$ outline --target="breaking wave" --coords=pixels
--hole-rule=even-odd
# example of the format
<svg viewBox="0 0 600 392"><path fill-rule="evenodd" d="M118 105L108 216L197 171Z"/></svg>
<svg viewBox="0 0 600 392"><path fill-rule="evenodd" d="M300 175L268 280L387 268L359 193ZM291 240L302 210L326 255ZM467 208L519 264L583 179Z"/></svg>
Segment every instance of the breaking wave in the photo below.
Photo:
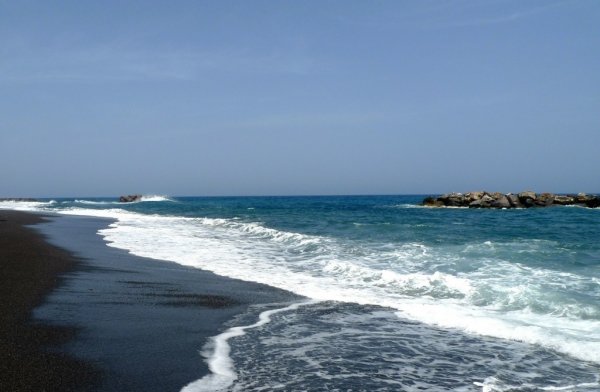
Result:
<svg viewBox="0 0 600 392"><path fill-rule="evenodd" d="M593 278L545 268L534 268L504 259L510 254L538 257L549 249L559 255L562 251L557 243L533 241L499 243L489 242L434 247L418 243L409 243L394 247L348 242L334 238L276 230L255 222L244 222L238 219L188 218L173 216L145 215L119 209L111 209L92 211L74 208L63 213L109 217L118 220L99 232L111 246L123 249L140 256L166 260L211 271L224 276L257 282L288 290L315 300L329 300L387 307L398 310L398 316L448 328L454 328L471 333L539 344L581 359L600 363L600 288ZM570 293L586 293L589 302L577 302Z"/></svg>

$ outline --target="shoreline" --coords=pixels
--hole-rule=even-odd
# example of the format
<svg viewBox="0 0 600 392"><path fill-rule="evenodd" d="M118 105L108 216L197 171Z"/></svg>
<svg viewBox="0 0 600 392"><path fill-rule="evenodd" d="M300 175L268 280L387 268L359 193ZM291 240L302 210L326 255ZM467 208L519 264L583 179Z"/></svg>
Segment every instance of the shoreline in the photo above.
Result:
<svg viewBox="0 0 600 392"><path fill-rule="evenodd" d="M79 268L63 277L63 282L34 313L34 320L53 325L71 325L78 329L76 338L61 345L60 351L99 367L105 376L98 390L199 391L216 384L248 391L260 386L286 386L289 390L324 387L347 390L360 381L368 390L391 384L410 386L421 376L402 371L409 366L431 376L423 381L433 388L462 388L474 381L485 387L490 372L500 371L499 383L517 379L522 383L551 389L583 384L597 386L597 339L588 319L516 311L497 313L461 299L460 294L488 294L482 287L494 285L492 306L510 298L500 290L528 286L532 281L570 283L565 277L574 276L588 287L596 287L593 269L598 260L593 253L579 253L581 249L595 252L598 215L583 210L549 209L544 213L488 214L439 214L409 208L405 198L366 203L369 212L372 205L384 207L386 221L378 215L363 223L375 223L373 231L357 224L364 209L346 220L359 241L345 242L334 235L331 242L290 249L312 251L300 260L290 257L292 268L289 276L256 274L244 262L257 267L286 259L291 246L307 243L301 226L280 225L224 224L213 231L210 218L200 224L188 224L187 219L147 219L125 213L96 213L99 217L62 214L52 216L34 228L52 244L68 250L81 261ZM341 267L338 276L353 285L352 277L365 277L365 285L338 301L326 301L284 313L265 323L272 315L301 302L289 293L261 285L229 279L183 265L201 266L240 278L269 282L304 293L294 283L294 272L311 271L323 255L335 262L324 266ZM386 248L361 241L387 229L386 219L401 224ZM403 301L393 302L397 284L406 282L421 291ZM324 285L306 278L309 286L330 289L326 294L340 295L349 285ZM480 366L471 369L460 361L441 374L436 363L454 363L457 356ZM545 290L534 285L535 292L522 299L536 306ZM560 296L554 309L569 309L574 297ZM540 371L534 378L512 366L523 363ZM407 262L419 268L414 274L404 268L392 269L392 262ZM444 274L445 267L420 268L442 260L457 270ZM189 206L164 204L162 212L177 212ZM415 243L395 236L417 232ZM508 255L523 267L516 270L506 260ZM129 252L150 257L164 257L172 262L133 256ZM429 236L439 236L442 244L426 242ZM375 256L389 265L370 265ZM329 365L332 357L339 358L339 367ZM353 377L331 378L340 372ZM578 282L574 295L584 292ZM240 235L248 229L255 229L250 236ZM262 248L264 238L274 245ZM575 256L562 262L566 252ZM301 218L319 218L308 213ZM286 208L299 206L293 201ZM351 270L362 265L368 269ZM294 223L304 223L293 216Z"/></svg>
<svg viewBox="0 0 600 392"><path fill-rule="evenodd" d="M178 391L185 386L209 374L208 366L199 352L210 339L229 328L225 325L238 315L247 313L252 305L277 303L284 304L299 300L298 296L269 286L222 277L209 272L164 261L134 256L125 251L111 247L96 233L112 221L104 218L59 215L40 218L37 214L18 212L35 226L26 228L37 241L67 254L78 262L76 269L65 270L60 284L37 302L31 318L32 322L50 325L54 328L67 325L74 331L70 340L63 340L51 348L56 355L67 356L95 368L102 378L84 387L78 385L71 390L115 391L120 390ZM69 390L64 387L53 390Z"/></svg>

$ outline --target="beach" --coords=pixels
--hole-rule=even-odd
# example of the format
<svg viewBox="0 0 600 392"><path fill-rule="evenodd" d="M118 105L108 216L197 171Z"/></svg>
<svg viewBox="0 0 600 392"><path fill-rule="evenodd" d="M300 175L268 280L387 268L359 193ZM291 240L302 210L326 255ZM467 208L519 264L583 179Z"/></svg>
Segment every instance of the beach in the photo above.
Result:
<svg viewBox="0 0 600 392"><path fill-rule="evenodd" d="M2 299L1 389L15 391L43 390L52 391L81 390L110 391L136 390L153 391L176 391L207 374L209 369L199 352L211 337L221 332L225 324L237 315L246 312L249 306L264 303L292 301L296 297L286 292L261 285L220 277L211 273L170 263L133 256L122 250L109 247L96 232L110 222L104 219L81 217L46 217L21 212L0 211L1 246L3 270Z"/></svg>
<svg viewBox="0 0 600 392"><path fill-rule="evenodd" d="M31 214L11 211L0 211L0 257L2 270L0 288L1 293L0 314L0 389L7 391L54 390L84 390L96 384L99 379L99 370L89 363L60 352L52 352L47 348L55 347L72 339L77 332L77 328L72 325L52 325L31 320L32 309L41 304L48 293L63 283L61 276L78 268L81 262L70 253L47 243L40 234L25 226L42 222L42 217Z"/></svg>
<svg viewBox="0 0 600 392"><path fill-rule="evenodd" d="M13 268L24 267L19 279L9 279L8 309L28 290L39 293L24 309L12 331L53 330L58 337L42 340L16 334L3 342L28 342L30 359L14 356L5 375L21 371L21 377L4 377L30 384L12 385L7 390L177 391L350 390L458 391L462 392L536 390L597 391L600 384L599 330L599 209L572 206L503 210L422 207L423 195L267 197L172 197L152 195L134 203L121 203L110 198L70 198L0 203L0 208L26 210L28 214L1 211L4 247ZM64 255L67 264L51 263L55 254ZM51 284L46 284L36 275L47 270Z"/></svg>

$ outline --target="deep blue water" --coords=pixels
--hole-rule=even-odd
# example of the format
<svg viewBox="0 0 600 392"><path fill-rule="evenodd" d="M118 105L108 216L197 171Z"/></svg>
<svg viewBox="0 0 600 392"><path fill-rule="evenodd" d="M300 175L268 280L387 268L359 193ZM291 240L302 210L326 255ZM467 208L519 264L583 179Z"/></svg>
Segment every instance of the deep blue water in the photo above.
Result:
<svg viewBox="0 0 600 392"><path fill-rule="evenodd" d="M422 196L329 196L325 197L236 197L208 198L148 197L140 203L120 204L111 199L63 199L45 203L20 204L20 208L109 217L118 220L100 233L109 244L137 254L204 269L226 276L269 284L307 297L313 302L271 314L270 321L244 330L238 336L220 340L231 349L229 365L216 367L215 384L227 390L438 390L475 391L599 390L600 328L600 210L575 207L516 210L484 210L419 207ZM251 326L260 313L285 306L258 307L232 322L230 327ZM204 352L210 361L220 356L210 345ZM203 390L208 379L190 386L190 390Z"/></svg>

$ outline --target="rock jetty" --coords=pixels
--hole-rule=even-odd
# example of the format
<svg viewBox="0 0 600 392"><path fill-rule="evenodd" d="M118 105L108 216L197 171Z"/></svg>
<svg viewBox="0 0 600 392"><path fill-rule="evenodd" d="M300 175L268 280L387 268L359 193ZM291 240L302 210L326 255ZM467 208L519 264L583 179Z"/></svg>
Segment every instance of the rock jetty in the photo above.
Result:
<svg viewBox="0 0 600 392"><path fill-rule="evenodd" d="M135 195L128 195L120 196L119 198L119 202L126 203L141 201L142 199L142 195L138 194L133 194Z"/></svg>
<svg viewBox="0 0 600 392"><path fill-rule="evenodd" d="M436 197L428 197L424 199L422 204L425 206L438 207L458 207L481 208L495 208L500 209L541 207L573 205L592 208L600 207L600 196L596 195L589 195L584 193L564 195L560 195L549 193L544 193L538 194L531 191L527 191L516 194L509 193L507 194L496 192L476 191L478 192L458 193L451 193Z"/></svg>

